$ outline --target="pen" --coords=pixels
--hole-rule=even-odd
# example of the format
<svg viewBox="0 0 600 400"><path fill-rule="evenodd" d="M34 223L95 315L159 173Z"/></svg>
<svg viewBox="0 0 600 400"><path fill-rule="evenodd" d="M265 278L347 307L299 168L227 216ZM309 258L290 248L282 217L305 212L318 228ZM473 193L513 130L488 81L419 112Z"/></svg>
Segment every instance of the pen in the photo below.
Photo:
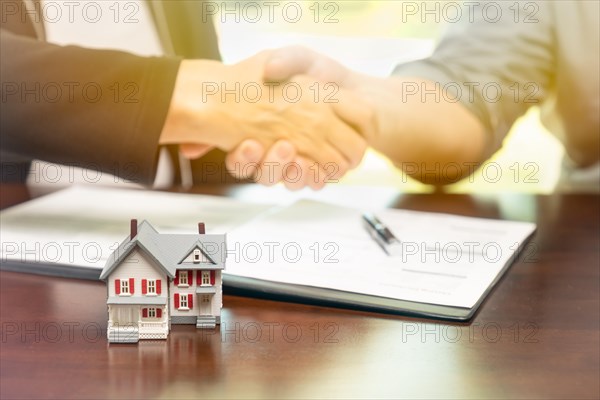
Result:
<svg viewBox="0 0 600 400"><path fill-rule="evenodd" d="M365 226L370 235L382 248L388 255L392 255L391 246L401 243L394 235L389 228L385 225L376 217L372 214L363 214L362 218Z"/></svg>

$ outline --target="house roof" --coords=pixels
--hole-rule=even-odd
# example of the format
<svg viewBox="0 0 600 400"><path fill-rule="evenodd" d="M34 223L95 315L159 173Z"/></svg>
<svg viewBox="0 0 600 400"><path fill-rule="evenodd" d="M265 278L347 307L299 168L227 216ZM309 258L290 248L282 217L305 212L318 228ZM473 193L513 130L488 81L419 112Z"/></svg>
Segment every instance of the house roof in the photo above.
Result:
<svg viewBox="0 0 600 400"><path fill-rule="evenodd" d="M212 257L207 254L207 249L198 241L193 244L191 248L184 252L178 263L179 264L181 264L194 250L199 249L209 261L212 264L216 264ZM205 264L207 263L202 263Z"/></svg>
<svg viewBox="0 0 600 400"><path fill-rule="evenodd" d="M226 235L204 234L160 234L145 220L138 224L138 234L131 240L128 236L110 256L100 276L100 280L106 280L111 273L115 270L132 250L139 247L152 258L155 262L169 277L174 278L175 272L185 255L189 253L191 248L199 247L215 263L202 265L208 269L224 269L226 254Z"/></svg>
<svg viewBox="0 0 600 400"><path fill-rule="evenodd" d="M167 297L149 297L133 296L129 297L117 296L110 296L107 301L108 306L109 305L166 305L167 301Z"/></svg>
<svg viewBox="0 0 600 400"><path fill-rule="evenodd" d="M197 287L195 293L198 294L207 294L216 293L216 288L213 286L208 286L204 287Z"/></svg>

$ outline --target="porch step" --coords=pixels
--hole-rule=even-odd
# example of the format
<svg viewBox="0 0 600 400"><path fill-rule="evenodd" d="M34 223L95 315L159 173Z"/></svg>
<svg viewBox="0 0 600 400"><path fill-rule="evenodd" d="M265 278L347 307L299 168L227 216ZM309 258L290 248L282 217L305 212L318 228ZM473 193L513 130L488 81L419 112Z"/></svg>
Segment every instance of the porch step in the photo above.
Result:
<svg viewBox="0 0 600 400"><path fill-rule="evenodd" d="M200 329L210 329L215 328L216 324L216 317L212 316L198 316L197 319L196 323L196 327Z"/></svg>
<svg viewBox="0 0 600 400"><path fill-rule="evenodd" d="M139 332L138 328L130 327L122 327L118 328L110 328L107 333L107 336L109 343L137 343L139 340Z"/></svg>

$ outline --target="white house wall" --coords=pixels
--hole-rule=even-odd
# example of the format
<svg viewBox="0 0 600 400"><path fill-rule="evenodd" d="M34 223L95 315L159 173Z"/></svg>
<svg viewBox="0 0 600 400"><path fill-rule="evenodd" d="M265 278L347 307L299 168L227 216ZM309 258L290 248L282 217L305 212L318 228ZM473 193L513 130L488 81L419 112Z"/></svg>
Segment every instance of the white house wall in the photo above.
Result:
<svg viewBox="0 0 600 400"><path fill-rule="evenodd" d="M196 293L196 288L200 286L196 286L196 275L200 270L195 270L193 280L188 287L180 286L176 286L173 279L170 284L170 298L171 316L177 317L178 316L200 316L200 297ZM211 313L213 316L220 317L222 304L222 281L221 270L215 270L215 292L212 296L211 309ZM190 310L179 310L175 308L174 294L178 293L181 295L193 294L193 308ZM200 264L194 264L197 266Z"/></svg>
<svg viewBox="0 0 600 400"><path fill-rule="evenodd" d="M215 286L216 292L213 299L212 307L212 311L213 315L220 317L223 304L222 301L222 270L215 270Z"/></svg>
<svg viewBox="0 0 600 400"><path fill-rule="evenodd" d="M108 282L108 288L109 296L118 296L115 291L115 279L125 279L134 278L134 296L142 296L142 279L158 279L162 280L161 285L161 294L152 297L159 297L166 298L168 295L168 280L166 274L162 272L146 254L137 247L122 261L120 265L115 268L110 275Z"/></svg>

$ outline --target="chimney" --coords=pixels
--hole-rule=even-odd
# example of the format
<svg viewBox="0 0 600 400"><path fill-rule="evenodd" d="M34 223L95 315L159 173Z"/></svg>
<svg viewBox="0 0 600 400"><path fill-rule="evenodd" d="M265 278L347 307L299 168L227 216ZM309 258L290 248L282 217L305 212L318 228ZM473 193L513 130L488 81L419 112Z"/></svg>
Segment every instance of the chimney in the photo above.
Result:
<svg viewBox="0 0 600 400"><path fill-rule="evenodd" d="M131 219L130 224L130 240L133 240L137 235L137 230L138 226L137 219Z"/></svg>
<svg viewBox="0 0 600 400"><path fill-rule="evenodd" d="M200 235L206 234L205 233L205 224L201 222L199 223L198 224L198 231Z"/></svg>

